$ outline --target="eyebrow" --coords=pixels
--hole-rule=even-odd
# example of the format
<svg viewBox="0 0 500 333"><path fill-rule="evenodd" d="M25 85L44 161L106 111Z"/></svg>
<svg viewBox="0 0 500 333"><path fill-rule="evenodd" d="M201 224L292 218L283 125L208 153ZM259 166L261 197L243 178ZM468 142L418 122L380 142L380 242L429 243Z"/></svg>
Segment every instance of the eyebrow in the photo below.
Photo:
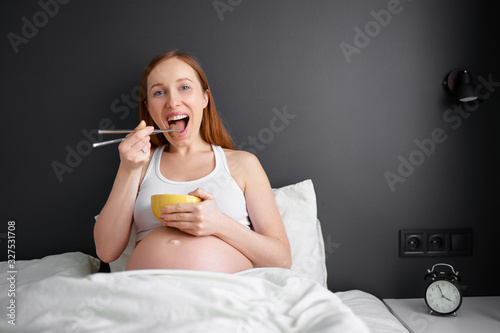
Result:
<svg viewBox="0 0 500 333"><path fill-rule="evenodd" d="M192 80L186 77L182 77L184 78L180 78L175 81L176 83L179 82L186 81L193 82ZM151 86L150 90L157 86L160 86L164 84L160 82L158 83L156 83Z"/></svg>

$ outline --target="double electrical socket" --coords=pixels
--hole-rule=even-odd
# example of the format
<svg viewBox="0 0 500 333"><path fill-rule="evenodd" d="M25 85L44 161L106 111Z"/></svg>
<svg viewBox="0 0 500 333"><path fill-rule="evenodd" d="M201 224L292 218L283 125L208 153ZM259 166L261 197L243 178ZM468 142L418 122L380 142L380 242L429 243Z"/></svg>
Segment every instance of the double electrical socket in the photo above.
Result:
<svg viewBox="0 0 500 333"><path fill-rule="evenodd" d="M399 251L400 257L431 256L449 256L472 255L472 229L402 229L399 234L400 242Z"/></svg>

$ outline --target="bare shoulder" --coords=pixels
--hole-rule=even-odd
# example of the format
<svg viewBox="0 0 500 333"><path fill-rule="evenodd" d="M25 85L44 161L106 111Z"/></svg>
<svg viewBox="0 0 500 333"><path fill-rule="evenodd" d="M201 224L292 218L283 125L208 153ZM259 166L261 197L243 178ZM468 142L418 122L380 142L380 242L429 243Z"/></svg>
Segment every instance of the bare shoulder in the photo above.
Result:
<svg viewBox="0 0 500 333"><path fill-rule="evenodd" d="M224 149L225 156L231 173L234 171L231 169L242 171L255 171L255 168L261 168L261 164L256 156L249 152L240 150Z"/></svg>
<svg viewBox="0 0 500 333"><path fill-rule="evenodd" d="M245 191L247 182L252 178L259 174L261 174L263 171L261 164L257 157L251 153L244 151L240 150L224 149L224 151L226 158L230 174L235 180L243 191Z"/></svg>

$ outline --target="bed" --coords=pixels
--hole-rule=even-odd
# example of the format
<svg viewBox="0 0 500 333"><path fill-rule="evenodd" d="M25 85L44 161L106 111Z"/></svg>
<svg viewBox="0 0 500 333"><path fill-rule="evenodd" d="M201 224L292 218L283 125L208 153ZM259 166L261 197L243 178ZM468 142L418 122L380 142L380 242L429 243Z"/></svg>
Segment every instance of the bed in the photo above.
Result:
<svg viewBox="0 0 500 333"><path fill-rule="evenodd" d="M110 264L110 273L99 272L100 260L90 255L79 252L64 253L33 260L17 261L14 274L6 262L0 262L1 270L8 277L1 279L0 307L6 312L0 322L0 332L238 332L354 332L408 332L377 297L360 290L353 290L333 293L327 289L325 249L320 223L316 214L316 199L312 180L305 181L273 190L291 244L293 265L290 270L278 268L256 268L234 274L180 270L148 270L124 271L135 240L132 236L126 250L118 260Z"/></svg>

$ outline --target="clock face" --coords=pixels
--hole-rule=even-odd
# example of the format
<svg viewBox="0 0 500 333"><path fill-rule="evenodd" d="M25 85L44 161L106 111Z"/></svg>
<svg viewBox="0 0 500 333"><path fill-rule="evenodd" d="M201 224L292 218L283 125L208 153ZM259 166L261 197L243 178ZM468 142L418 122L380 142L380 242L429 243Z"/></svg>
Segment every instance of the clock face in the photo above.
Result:
<svg viewBox="0 0 500 333"><path fill-rule="evenodd" d="M426 291L425 300L430 309L437 313L442 314L450 314L456 311L460 307L462 300L460 292L456 285L448 281L444 280L438 280L431 283L428 287Z"/></svg>

